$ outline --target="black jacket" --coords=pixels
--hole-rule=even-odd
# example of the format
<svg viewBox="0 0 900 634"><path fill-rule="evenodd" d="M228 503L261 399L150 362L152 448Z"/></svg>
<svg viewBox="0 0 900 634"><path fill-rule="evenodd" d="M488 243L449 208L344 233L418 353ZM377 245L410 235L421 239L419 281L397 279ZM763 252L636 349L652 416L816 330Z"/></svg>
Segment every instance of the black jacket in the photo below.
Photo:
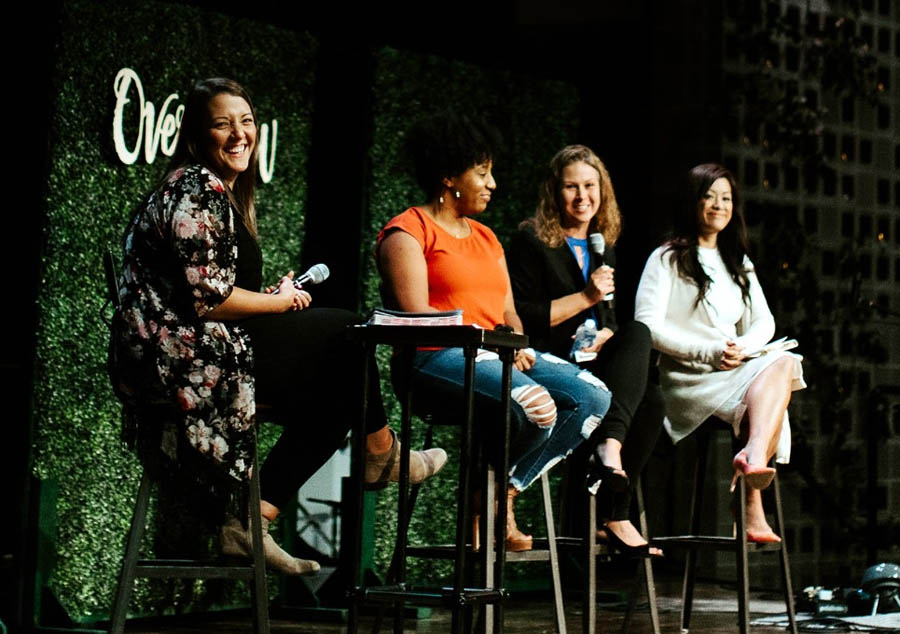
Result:
<svg viewBox="0 0 900 634"><path fill-rule="evenodd" d="M572 338L578 326L593 316L591 311L587 310L551 328L550 323L550 304L552 300L584 290L585 284L582 273L568 245L564 243L558 247L549 247L539 240L529 227L518 232L512 239L506 253L516 308L532 346L538 350L547 351L567 360L572 344ZM617 328L614 310L613 302L600 302L594 308L597 318L597 329L606 327L615 332ZM607 248L604 257L605 264L615 267L615 254L613 249ZM594 255L590 254L589 270L594 270L598 264Z"/></svg>

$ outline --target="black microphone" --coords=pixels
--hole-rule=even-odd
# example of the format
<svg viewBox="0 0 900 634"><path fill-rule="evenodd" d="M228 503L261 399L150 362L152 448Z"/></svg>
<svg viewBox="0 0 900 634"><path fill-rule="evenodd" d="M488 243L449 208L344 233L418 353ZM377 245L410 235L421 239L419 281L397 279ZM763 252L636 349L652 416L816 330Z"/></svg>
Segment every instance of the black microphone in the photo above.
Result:
<svg viewBox="0 0 900 634"><path fill-rule="evenodd" d="M604 257L606 248L605 239L602 233L596 232L598 233L591 233L588 237L591 252L595 255L595 259L598 263L598 268L606 266ZM609 293L604 298L604 302L608 302L614 299L614 293Z"/></svg>
<svg viewBox="0 0 900 634"><path fill-rule="evenodd" d="M605 239L602 233L596 232L598 233L591 233L588 238L589 238L590 250L596 257L596 259L599 263L598 267L605 265L604 258L606 244L605 243Z"/></svg>

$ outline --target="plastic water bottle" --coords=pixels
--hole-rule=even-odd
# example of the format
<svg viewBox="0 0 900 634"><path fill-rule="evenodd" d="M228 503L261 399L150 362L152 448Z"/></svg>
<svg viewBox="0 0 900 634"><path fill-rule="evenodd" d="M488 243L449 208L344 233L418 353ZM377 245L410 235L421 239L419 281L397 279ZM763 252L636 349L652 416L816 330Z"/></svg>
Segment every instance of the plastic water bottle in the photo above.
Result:
<svg viewBox="0 0 900 634"><path fill-rule="evenodd" d="M584 323L578 326L570 353L570 359L577 361L582 361L587 360L582 349L593 344L597 333L596 323L594 319L586 319ZM587 353L593 358L596 354Z"/></svg>

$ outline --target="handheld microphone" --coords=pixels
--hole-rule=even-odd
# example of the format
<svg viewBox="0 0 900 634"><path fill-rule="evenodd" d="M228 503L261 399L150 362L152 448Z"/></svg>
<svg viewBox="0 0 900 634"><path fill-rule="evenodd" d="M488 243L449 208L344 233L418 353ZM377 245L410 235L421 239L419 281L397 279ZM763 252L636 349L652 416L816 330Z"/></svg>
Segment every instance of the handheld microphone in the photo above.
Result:
<svg viewBox="0 0 900 634"><path fill-rule="evenodd" d="M312 266L310 269L294 280L294 285L298 287L308 282L312 285L318 284L326 280L330 274L329 268L324 263L320 263Z"/></svg>
<svg viewBox="0 0 900 634"><path fill-rule="evenodd" d="M307 271L297 278L293 279L292 283L296 289L301 290L304 283L308 283L312 285L318 284L329 278L330 272L326 264L321 263L313 266ZM277 287L271 292L274 294L280 293Z"/></svg>
<svg viewBox="0 0 900 634"><path fill-rule="evenodd" d="M596 260L599 264L598 268L606 266L604 258L606 245L605 243L605 239L602 233L596 232L598 233L591 233L588 237L591 252L595 255ZM609 293L604 298L604 302L608 302L614 299L614 293Z"/></svg>
<svg viewBox="0 0 900 634"><path fill-rule="evenodd" d="M599 266L604 266L604 257L606 244L605 243L605 239L602 233L596 232L598 233L591 233L588 238L591 252L595 255L598 262L599 262Z"/></svg>

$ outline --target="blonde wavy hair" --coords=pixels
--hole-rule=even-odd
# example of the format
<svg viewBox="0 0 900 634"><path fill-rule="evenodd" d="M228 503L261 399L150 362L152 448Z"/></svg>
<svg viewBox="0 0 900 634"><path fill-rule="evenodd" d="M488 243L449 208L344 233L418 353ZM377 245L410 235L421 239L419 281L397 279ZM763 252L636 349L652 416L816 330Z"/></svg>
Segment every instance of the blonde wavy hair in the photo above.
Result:
<svg viewBox="0 0 900 634"><path fill-rule="evenodd" d="M599 173L600 197L600 205L598 211L590 222L588 233L602 233L607 246L614 246L622 230L622 220L609 174L604 164L591 149L583 145L569 145L560 150L551 160L544 180L539 188L539 202L534 216L522 222L519 227L532 227L539 239L550 247L557 247L564 243L565 235L562 225L564 206L562 199L562 176L564 168L574 163L583 162L594 168Z"/></svg>

